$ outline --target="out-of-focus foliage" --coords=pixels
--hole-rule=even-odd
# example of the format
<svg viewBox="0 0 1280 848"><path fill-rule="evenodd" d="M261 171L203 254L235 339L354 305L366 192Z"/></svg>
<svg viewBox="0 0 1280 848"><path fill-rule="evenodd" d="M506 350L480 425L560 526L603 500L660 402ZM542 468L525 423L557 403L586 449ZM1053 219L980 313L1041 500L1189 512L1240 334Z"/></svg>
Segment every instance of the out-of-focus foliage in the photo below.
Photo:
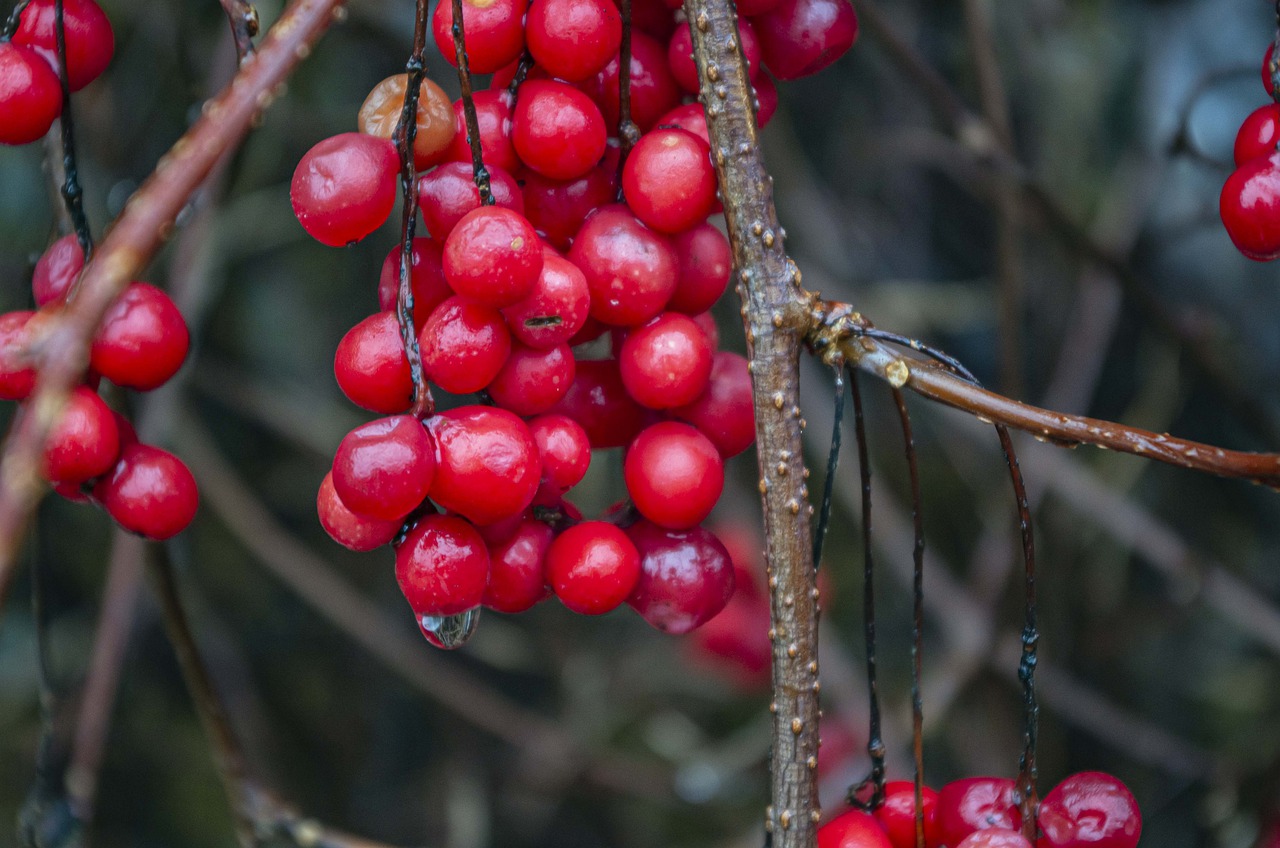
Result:
<svg viewBox="0 0 1280 848"><path fill-rule="evenodd" d="M596 765L566 764L538 738L519 749L438 705L432 680L413 684L363 650L266 571L207 498L200 517L172 549L202 647L258 772L302 809L342 828L395 844L541 846L759 845L766 792L768 694L687 661L687 644L651 630L629 611L586 620L550 602L519 618L488 615L470 646L444 659L520 709L559 725ZM1148 822L1144 846L1248 846L1280 801L1280 502L1275 493L1086 449L1070 453L1026 440L1023 449L1039 533L1043 670L1042 789L1075 770L1109 769L1134 788ZM1200 344L1214 346L1275 422L1280 420L1280 271L1242 259L1217 223L1216 204L1238 122L1265 98L1257 70L1273 26L1271 3L1234 0L990 1L1017 156L1074 221L1145 280ZM409 49L410 3L353 2L239 151L201 212L194 208L147 278L186 293L196 350L174 389L132 403L150 437L181 452L197 422L267 511L343 579L374 602L390 627L418 638L394 583L389 552L351 555L326 539L314 516L314 494L338 439L361 417L344 402L331 377L332 353L344 330L375 309L378 265L397 237L390 226L355 247L333 251L308 240L290 213L286 183L299 156L319 138L354 128L355 112L371 85L400 68ZM782 86L782 109L763 136L790 245L810 287L856 304L879 325L942 345L994 385L1000 380L995 196L1000 178L952 138L880 42L867 31L849 55L819 77ZM994 435L972 421L914 400L931 562L925 665L926 778L935 785L966 774L1014 772L1022 733L1014 673L1021 611L1012 508ZM1279 450L1236 414L1175 344L1029 202L1015 206L1016 277L1023 290L1022 398L1234 447ZM75 97L88 214L99 232L232 70L231 44L218 3L105 0L117 33L117 57L103 79ZM112 718L93 840L96 846L223 846L233 841L225 799L150 596L143 593ZM865 769L855 454L845 451L827 555L823 673L826 708L823 798L830 809ZM42 508L30 551L48 578L53 683L60 697L57 750L66 752L91 648L112 535L105 516L52 499ZM877 493L881 666L893 775L909 776L909 517L900 435L883 387L866 382ZM32 621L22 580L0 621L0 824L15 818L33 778L39 726ZM0 308L26 308L31 264L55 231L39 146L0 153ZM960 1L881 2L898 33L980 112L974 54ZM820 466L830 425L830 377L810 362L804 371L811 459ZM738 458L719 516L755 534L754 466ZM619 497L617 465L601 460L577 501L594 513ZM743 348L732 302L719 314L725 347ZM430 75L456 94L453 70L432 55ZM265 26L280 13L272 0L258 5Z"/></svg>

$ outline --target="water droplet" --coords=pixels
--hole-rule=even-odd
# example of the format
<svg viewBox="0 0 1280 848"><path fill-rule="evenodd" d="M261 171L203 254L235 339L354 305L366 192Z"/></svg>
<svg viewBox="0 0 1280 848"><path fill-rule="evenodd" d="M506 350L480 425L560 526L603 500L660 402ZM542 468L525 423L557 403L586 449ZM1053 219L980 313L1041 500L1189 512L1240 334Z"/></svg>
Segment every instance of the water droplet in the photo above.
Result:
<svg viewBox="0 0 1280 848"><path fill-rule="evenodd" d="M419 619L419 626L423 635L432 645L445 650L454 650L463 646L475 632L480 616L480 607L459 614L447 616L438 616L422 615Z"/></svg>

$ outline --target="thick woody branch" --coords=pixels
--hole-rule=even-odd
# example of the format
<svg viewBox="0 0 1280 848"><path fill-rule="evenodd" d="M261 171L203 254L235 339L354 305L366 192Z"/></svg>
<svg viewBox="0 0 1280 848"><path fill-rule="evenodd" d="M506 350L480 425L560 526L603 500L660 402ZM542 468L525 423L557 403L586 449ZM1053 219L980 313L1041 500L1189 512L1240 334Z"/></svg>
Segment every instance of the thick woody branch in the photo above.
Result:
<svg viewBox="0 0 1280 848"><path fill-rule="evenodd" d="M33 510L48 488L40 476L41 449L53 423L59 417L71 389L82 379L87 367L89 342L110 305L159 249L181 211L220 157L237 145L280 86L331 22L341 0L295 0L272 28L255 57L245 62L231 84L205 106L202 116L158 163L154 173L132 198L82 274L75 297L55 320L32 352L40 369L36 390L9 435L0 464L0 603L13 580L16 558Z"/></svg>
<svg viewBox="0 0 1280 848"><path fill-rule="evenodd" d="M753 382L760 489L762 496L772 614L773 668L771 803L765 823L775 848L806 848L814 843L819 811L815 785L818 732L817 593L811 560L810 511L801 446L803 423L798 402L798 359L808 320L808 296L800 286L800 274L786 254L772 196L772 181L765 169L758 141L753 95L741 50L734 5L728 0L685 0L712 150L718 176L740 293Z"/></svg>

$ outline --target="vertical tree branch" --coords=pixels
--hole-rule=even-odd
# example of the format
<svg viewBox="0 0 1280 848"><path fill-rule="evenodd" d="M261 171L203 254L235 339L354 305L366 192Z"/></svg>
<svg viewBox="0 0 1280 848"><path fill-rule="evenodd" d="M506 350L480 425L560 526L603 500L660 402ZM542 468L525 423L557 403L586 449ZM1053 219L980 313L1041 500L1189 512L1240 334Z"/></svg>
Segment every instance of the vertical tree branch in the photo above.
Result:
<svg viewBox="0 0 1280 848"><path fill-rule="evenodd" d="M785 251L772 196L772 181L764 167L752 105L753 97L740 44L734 5L728 0L686 0L684 8L689 20L713 156L722 193L743 311L753 384L759 478L762 497L772 617L773 671L771 798L765 825L776 848L812 846L820 813L815 784L818 736L817 588L811 562L810 512L801 438L804 424L798 402L798 360L808 320L807 296L800 285L800 273Z"/></svg>
<svg viewBox="0 0 1280 848"><path fill-rule="evenodd" d="M632 46L632 0L620 0L620 11L622 19L622 36L619 55L619 117L617 131L620 144L617 171L617 196L620 201L623 197L622 173L631 150L640 137L640 130L631 118L631 68Z"/></svg>

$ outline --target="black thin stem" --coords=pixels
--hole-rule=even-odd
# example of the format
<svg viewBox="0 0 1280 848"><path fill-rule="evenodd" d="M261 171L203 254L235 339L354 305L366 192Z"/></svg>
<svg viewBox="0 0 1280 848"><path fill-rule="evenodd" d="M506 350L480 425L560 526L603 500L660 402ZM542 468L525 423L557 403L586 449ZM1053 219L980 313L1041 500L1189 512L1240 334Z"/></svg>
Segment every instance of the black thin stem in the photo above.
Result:
<svg viewBox="0 0 1280 848"><path fill-rule="evenodd" d="M400 175L403 201L402 236L397 299L397 319L413 385L412 413L420 419L434 412L434 401L423 371L414 318L414 297L411 284L413 245L415 235L418 204L417 177L414 155L419 95L424 75L423 57L426 39L428 5L427 0L417 0L415 16L414 38L411 56L406 64L407 80L402 113L394 134L401 165Z"/></svg>
<svg viewBox="0 0 1280 848"><path fill-rule="evenodd" d="M482 205L493 205L495 201L491 192L489 174L483 163L481 142L474 100L471 76L465 47L463 9L462 0L452 0L453 21L451 30L454 43L456 61L463 102L465 127L471 154L474 178L480 197Z"/></svg>
<svg viewBox="0 0 1280 848"><path fill-rule="evenodd" d="M67 71L67 58L63 0L54 0L55 36L59 69L59 77L62 95L62 107L60 121L63 156L64 182L60 192L71 220L86 263L91 257L93 246L92 238L83 207L83 192L78 180L78 172L74 139L74 124L71 106L71 95Z"/></svg>
<svg viewBox="0 0 1280 848"><path fill-rule="evenodd" d="M912 349L929 357L941 363L951 369L963 378L976 385L980 385L979 381L973 373L955 358L948 354L921 341L889 331L882 330L874 327L866 327L857 329L856 334Z"/></svg>
<svg viewBox="0 0 1280 848"><path fill-rule="evenodd" d="M1270 67L1270 74L1273 99L1280 103L1280 0L1275 3L1276 28L1273 40Z"/></svg>
<svg viewBox="0 0 1280 848"><path fill-rule="evenodd" d="M1037 625L1034 540L1029 503L1020 467L1008 429L997 423L996 428L1008 468L1017 505L1023 552L1025 575L1025 620L1021 638L1022 649L1018 675L1022 685L1024 706L1024 746L1019 765L1018 791L1021 797L1021 809L1024 835L1034 843L1037 837L1036 813L1038 805L1036 752L1038 737L1038 708L1034 677L1037 661L1037 647L1039 636Z"/></svg>
<svg viewBox="0 0 1280 848"><path fill-rule="evenodd" d="M21 16L23 12L29 4L29 0L20 0L16 4L0 30L0 42L9 41L12 37L19 25Z"/></svg>
<svg viewBox="0 0 1280 848"><path fill-rule="evenodd" d="M512 79L507 88L507 92L513 111L518 95L519 89L526 79L528 74L535 62L527 49L521 55Z"/></svg>
<svg viewBox="0 0 1280 848"><path fill-rule="evenodd" d="M813 565L815 570L820 567L825 538L829 524L834 485L842 439L842 422L845 404L845 384L842 367L836 367L834 375L834 411L832 435L820 508L817 522L813 548Z"/></svg>
<svg viewBox="0 0 1280 848"><path fill-rule="evenodd" d="M912 732L914 771L914 800L915 848L925 848L923 797L923 707L921 686L922 672L922 637L924 614L924 597L923 582L925 541L922 508L922 494L917 457L909 411L902 391L895 388L893 394L900 420L904 441L904 452L908 467L911 493L914 543L913 548L913 615L912 638Z"/></svg>
<svg viewBox="0 0 1280 848"><path fill-rule="evenodd" d="M619 56L619 118L617 131L620 144L617 172L617 200L623 201L622 175L625 164L631 150L640 137L639 127L633 122L631 115L631 68L632 46L632 9L631 0L620 0L620 10L622 18L622 37Z"/></svg>
<svg viewBox="0 0 1280 848"><path fill-rule="evenodd" d="M882 736L877 680L875 609L874 594L874 570L872 549L871 472L863 406L857 371L851 368L849 372L849 390L852 397L862 499L862 527L864 570L864 617L867 679L869 706L869 725L867 749L872 764L870 776L849 789L847 799L850 804L866 810L874 810L883 803L886 751ZM872 791L869 797L863 797L867 787Z"/></svg>

